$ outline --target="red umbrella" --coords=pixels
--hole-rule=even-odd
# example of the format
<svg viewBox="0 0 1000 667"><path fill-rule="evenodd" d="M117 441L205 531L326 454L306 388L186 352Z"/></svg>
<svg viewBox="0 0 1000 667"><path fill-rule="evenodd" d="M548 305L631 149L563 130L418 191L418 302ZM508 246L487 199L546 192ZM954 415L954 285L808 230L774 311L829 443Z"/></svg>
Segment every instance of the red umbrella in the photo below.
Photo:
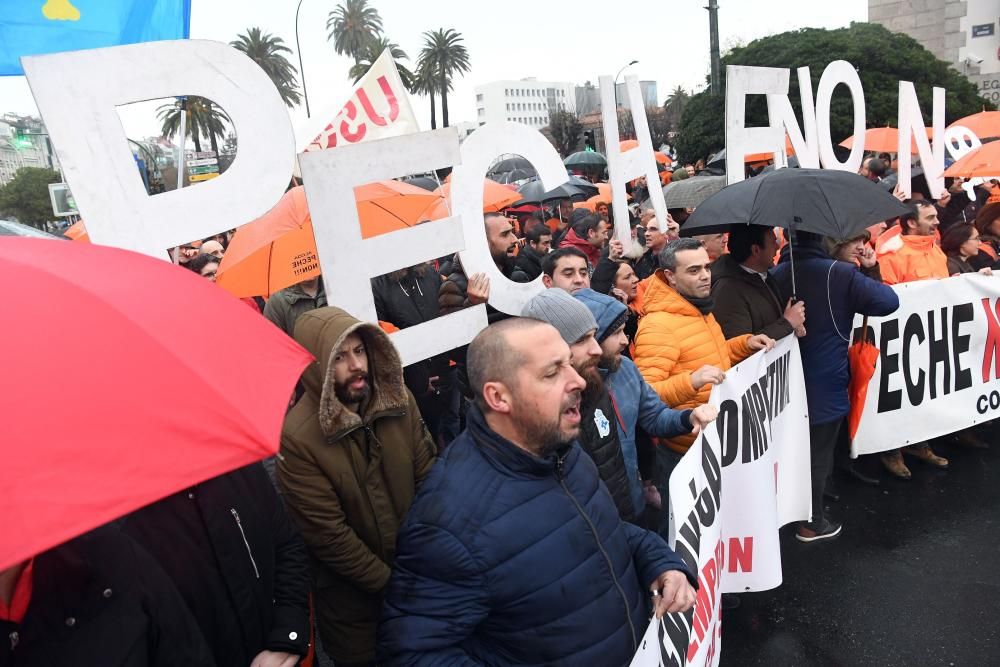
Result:
<svg viewBox="0 0 1000 667"><path fill-rule="evenodd" d="M865 404L870 380L874 376L877 360L880 352L878 348L867 339L868 318L865 317L861 329L861 336L855 339L848 352L850 371L849 396L850 402L850 411L848 416L849 434L853 441L859 427Z"/></svg>
<svg viewBox="0 0 1000 667"><path fill-rule="evenodd" d="M0 238L0 284L21 287L7 290L0 314L0 362L4 386L0 476L0 517L0 570L181 489L270 456L277 452L284 413L295 382L311 356L291 339L228 293L188 270L143 255L106 246L33 239Z"/></svg>

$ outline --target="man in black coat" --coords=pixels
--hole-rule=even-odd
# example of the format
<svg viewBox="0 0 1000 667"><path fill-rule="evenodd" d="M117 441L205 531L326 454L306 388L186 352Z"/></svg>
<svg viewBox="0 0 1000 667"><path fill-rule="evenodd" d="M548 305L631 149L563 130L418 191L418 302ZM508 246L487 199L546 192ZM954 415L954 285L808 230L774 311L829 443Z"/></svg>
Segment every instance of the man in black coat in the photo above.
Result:
<svg viewBox="0 0 1000 667"><path fill-rule="evenodd" d="M0 571L0 664L27 667L209 667L216 664L195 620L172 582L150 555L121 532L119 525L108 524L34 557L31 561Z"/></svg>
<svg viewBox="0 0 1000 667"><path fill-rule="evenodd" d="M392 324L402 330L432 320L439 316L438 293L443 280L430 263L424 263L374 278L371 280L378 320ZM441 394L441 388L447 384L449 369L448 355L442 354L423 361L411 364L404 368L404 382L416 400L421 414L436 443L439 439L441 416L446 407L447 394Z"/></svg>
<svg viewBox="0 0 1000 667"><path fill-rule="evenodd" d="M783 305L776 288L768 274L777 252L777 242L773 227L757 225L734 225L729 237L729 254L723 255L713 262L711 295L714 301L712 312L728 340L744 334L764 334L776 341L794 332L800 336L805 334L805 304L801 301L793 304L789 301Z"/></svg>
<svg viewBox="0 0 1000 667"><path fill-rule="evenodd" d="M286 515L285 510L261 464L254 464L207 481L148 506L126 517L123 529L152 554L176 585L209 643L218 667L246 667L252 664L279 667L291 667L308 651L310 634L308 557L302 539Z"/></svg>
<svg viewBox="0 0 1000 667"><path fill-rule="evenodd" d="M550 288L532 298L522 310L522 316L547 322L556 328L570 349L573 368L587 383L581 397L581 423L578 441L583 449L595 463L600 477L610 491L621 519L636 524L635 506L632 500L628 475L616 422L617 411L598 369L603 350L596 337L598 324L588 307L561 288ZM620 324L626 320L623 312Z"/></svg>
<svg viewBox="0 0 1000 667"><path fill-rule="evenodd" d="M515 259L515 266L526 275L529 282L542 274L542 260L551 250L552 234L546 225L542 224L533 227L526 232L524 245Z"/></svg>

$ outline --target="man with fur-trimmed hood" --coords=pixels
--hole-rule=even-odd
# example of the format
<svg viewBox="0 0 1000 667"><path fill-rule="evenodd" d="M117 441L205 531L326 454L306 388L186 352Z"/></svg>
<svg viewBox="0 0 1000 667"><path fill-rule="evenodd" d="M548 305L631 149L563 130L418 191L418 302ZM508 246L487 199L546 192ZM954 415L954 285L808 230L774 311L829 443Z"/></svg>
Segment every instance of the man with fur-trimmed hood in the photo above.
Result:
<svg viewBox="0 0 1000 667"><path fill-rule="evenodd" d="M301 531L312 560L314 602L319 631L324 648L339 666L374 663L375 630L394 557L397 532L418 488L434 463L435 449L414 400L404 384L400 357L386 334L376 325L359 321L342 310L330 307L307 312L297 320L293 337L317 358L302 376L305 393L285 418L277 471L290 513Z"/></svg>

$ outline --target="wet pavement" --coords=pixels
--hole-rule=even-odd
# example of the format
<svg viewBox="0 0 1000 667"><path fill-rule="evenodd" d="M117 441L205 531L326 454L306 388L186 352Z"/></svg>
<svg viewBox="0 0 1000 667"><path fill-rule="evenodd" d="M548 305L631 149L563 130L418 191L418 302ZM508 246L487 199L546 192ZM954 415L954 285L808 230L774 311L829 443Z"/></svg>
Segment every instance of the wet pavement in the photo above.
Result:
<svg viewBox="0 0 1000 667"><path fill-rule="evenodd" d="M909 481L896 480L883 471L876 456L862 458L859 468L881 479L881 486L865 486L838 473L834 479L840 502L827 502L830 517L844 522L843 534L828 543L802 544L795 540L791 525L782 530L783 585L773 591L742 594L740 608L724 611L722 665L732 667L753 665L810 667L873 666L1000 666L1000 438L994 437L992 450L974 450L933 443L934 451L950 460L950 469L944 472L905 456L914 477Z"/></svg>

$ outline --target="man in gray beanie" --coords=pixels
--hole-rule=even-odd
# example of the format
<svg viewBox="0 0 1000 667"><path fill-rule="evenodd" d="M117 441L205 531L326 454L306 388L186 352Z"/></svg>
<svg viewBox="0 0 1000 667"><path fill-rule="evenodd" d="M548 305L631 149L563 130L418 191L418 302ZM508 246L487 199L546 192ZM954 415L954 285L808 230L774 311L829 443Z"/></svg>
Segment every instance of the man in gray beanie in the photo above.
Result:
<svg viewBox="0 0 1000 667"><path fill-rule="evenodd" d="M580 409L581 417L580 444L597 466L600 477L611 493L622 520L633 523L637 521L636 506L631 497L629 479L616 425L617 413L612 399L604 384L598 367L603 351L596 337L598 326L594 316L586 305L562 289L552 288L539 293L526 304L522 311L522 316L547 322L557 329L560 335L570 348L572 366L587 384L583 392Z"/></svg>

